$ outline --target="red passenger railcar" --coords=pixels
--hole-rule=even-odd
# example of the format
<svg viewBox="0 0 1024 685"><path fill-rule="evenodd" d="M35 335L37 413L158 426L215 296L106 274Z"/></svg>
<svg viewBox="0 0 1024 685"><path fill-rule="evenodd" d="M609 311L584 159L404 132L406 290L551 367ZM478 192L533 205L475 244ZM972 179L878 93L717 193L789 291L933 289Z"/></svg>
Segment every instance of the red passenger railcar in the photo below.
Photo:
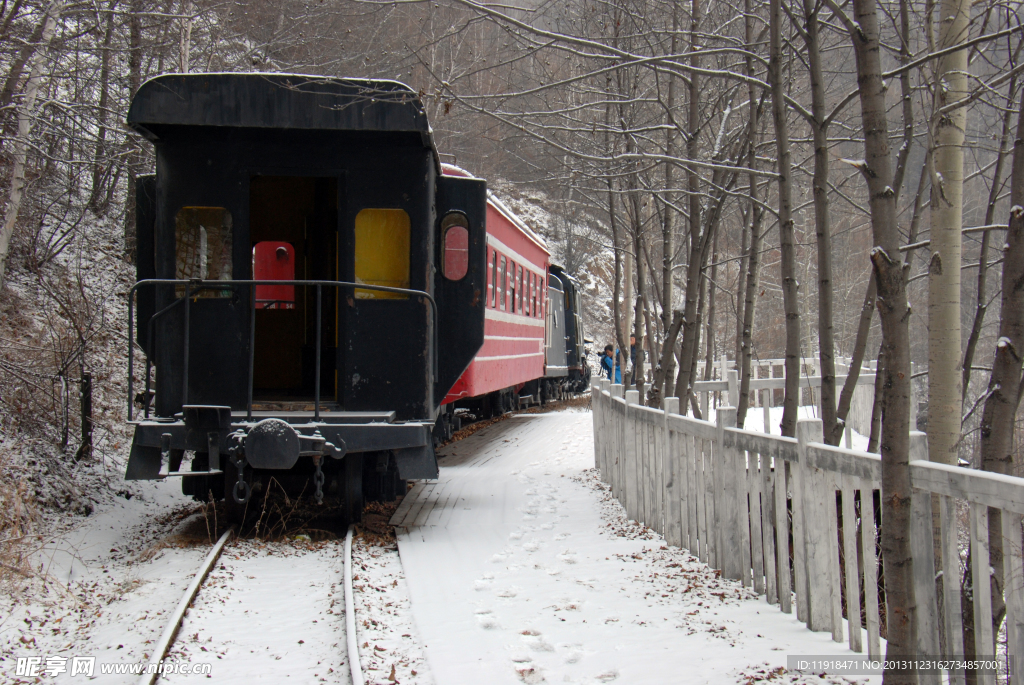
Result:
<svg viewBox="0 0 1024 685"><path fill-rule="evenodd" d="M484 345L442 402L449 410L441 414L451 416L455 403L466 404L467 400L476 399L486 413L500 413L518 406L519 391L524 385L545 375L545 318L547 302L547 276L551 255L544 241L495 196L488 192L486 215L487 249L487 280ZM471 176L468 172L451 165L443 164L444 175Z"/></svg>

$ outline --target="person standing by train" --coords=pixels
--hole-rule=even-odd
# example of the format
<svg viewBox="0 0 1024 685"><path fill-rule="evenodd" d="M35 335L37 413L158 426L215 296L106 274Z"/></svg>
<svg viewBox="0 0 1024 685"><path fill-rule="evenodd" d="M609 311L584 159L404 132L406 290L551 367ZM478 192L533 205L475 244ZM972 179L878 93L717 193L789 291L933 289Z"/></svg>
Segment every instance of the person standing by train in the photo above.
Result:
<svg viewBox="0 0 1024 685"><path fill-rule="evenodd" d="M615 363L614 354L614 347L610 344L604 348L604 354L601 359L602 375L605 375L610 381L613 378L612 373L614 367L614 383L621 384L621 368Z"/></svg>

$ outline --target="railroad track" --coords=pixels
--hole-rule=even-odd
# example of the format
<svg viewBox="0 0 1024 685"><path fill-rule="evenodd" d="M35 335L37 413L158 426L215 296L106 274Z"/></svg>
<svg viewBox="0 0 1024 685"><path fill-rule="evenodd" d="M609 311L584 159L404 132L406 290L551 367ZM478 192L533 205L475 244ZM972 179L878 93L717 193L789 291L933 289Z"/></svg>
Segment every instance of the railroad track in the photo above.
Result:
<svg viewBox="0 0 1024 685"><path fill-rule="evenodd" d="M138 681L138 685L154 685L161 676L161 667L175 642L185 620L186 615L211 572L215 567L225 547L235 532L233 526L223 533L200 565L177 605L171 614L159 640L155 643L152 654ZM344 548L344 598L346 650L350 675L349 681L353 685L366 685L361 668L356 626L353 592L352 553L352 542L354 526L350 526L345 537Z"/></svg>

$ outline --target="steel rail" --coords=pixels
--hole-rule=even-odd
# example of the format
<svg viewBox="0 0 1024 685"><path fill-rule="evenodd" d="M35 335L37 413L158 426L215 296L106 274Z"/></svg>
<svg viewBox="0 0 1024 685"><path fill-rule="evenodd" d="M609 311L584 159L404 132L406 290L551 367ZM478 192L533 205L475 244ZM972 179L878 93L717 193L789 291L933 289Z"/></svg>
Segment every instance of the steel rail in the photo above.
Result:
<svg viewBox="0 0 1024 685"><path fill-rule="evenodd" d="M180 627L186 612L197 594L203 582L218 559L226 543L234 532L235 528L231 527L220 537L205 559L203 563L186 590L184 595L172 614L168 623L156 645L139 681L139 685L153 685L159 676L159 666L165 657Z"/></svg>
<svg viewBox="0 0 1024 685"><path fill-rule="evenodd" d="M345 599L346 631L348 659L352 685L366 685L361 668L356 627L352 580L353 580L351 547L353 537L354 525L349 525L345 540L344 579Z"/></svg>

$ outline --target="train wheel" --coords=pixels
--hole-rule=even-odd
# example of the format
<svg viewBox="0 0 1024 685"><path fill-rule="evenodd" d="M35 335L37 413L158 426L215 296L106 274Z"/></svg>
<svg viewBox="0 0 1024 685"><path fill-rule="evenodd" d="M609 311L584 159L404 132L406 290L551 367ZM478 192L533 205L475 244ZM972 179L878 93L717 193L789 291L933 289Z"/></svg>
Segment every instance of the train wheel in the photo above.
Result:
<svg viewBox="0 0 1024 685"><path fill-rule="evenodd" d="M363 455L359 453L345 455L344 460L344 509L345 517L348 523L358 523L361 519L364 506L363 483Z"/></svg>

